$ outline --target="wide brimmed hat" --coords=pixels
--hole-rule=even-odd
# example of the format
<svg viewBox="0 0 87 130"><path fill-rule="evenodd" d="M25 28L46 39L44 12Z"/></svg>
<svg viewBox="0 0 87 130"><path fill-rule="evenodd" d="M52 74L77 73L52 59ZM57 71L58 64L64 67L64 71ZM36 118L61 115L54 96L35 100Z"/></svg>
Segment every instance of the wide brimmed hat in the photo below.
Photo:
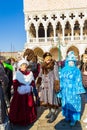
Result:
<svg viewBox="0 0 87 130"><path fill-rule="evenodd" d="M22 64L27 64L28 67L29 63L26 59L23 59L18 62L18 67L19 69Z"/></svg>

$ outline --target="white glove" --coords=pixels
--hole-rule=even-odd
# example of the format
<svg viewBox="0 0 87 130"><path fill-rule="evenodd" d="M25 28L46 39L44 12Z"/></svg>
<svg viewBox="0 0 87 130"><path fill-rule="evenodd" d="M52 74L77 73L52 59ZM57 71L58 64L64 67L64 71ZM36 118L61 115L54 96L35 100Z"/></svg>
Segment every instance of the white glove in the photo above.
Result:
<svg viewBox="0 0 87 130"><path fill-rule="evenodd" d="M26 94L31 92L32 90L32 85L31 87L28 83L27 85L21 85L20 88L19 86L17 90L19 94Z"/></svg>

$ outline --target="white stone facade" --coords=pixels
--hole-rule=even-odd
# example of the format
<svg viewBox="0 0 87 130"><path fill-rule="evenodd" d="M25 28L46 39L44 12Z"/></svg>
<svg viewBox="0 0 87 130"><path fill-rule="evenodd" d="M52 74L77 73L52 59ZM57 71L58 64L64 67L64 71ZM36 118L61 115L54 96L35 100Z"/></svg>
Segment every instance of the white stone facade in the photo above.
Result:
<svg viewBox="0 0 87 130"><path fill-rule="evenodd" d="M58 59L57 58L58 56L54 53L58 53L60 50L61 48L61 54L63 59L64 59L68 50L70 49L75 51L76 55L81 56L84 52L87 47L87 0L44 0L45 1L39 0L24 0L24 9L25 21L26 39L25 47L23 48L30 48L34 50L39 56L42 56L41 52L43 53L47 51L49 51L55 55L54 58Z"/></svg>

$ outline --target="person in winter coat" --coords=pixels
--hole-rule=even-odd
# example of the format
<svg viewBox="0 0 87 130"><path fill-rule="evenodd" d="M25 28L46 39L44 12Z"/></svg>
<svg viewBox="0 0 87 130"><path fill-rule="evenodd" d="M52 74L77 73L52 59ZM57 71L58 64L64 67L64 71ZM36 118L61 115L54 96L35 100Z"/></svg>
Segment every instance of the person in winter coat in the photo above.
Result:
<svg viewBox="0 0 87 130"><path fill-rule="evenodd" d="M58 104L56 96L56 91L54 91L58 89L59 91L59 81L58 70L58 66L56 62L52 59L52 55L48 52L46 52L45 54L44 52L43 59L44 59L42 64L41 65L40 71L36 84L37 88L38 86L41 94L40 99L40 101L45 103L45 105L46 103L49 110L49 112L46 116L47 119L48 117L48 123L52 123L56 118L58 107L59 107Z"/></svg>
<svg viewBox="0 0 87 130"><path fill-rule="evenodd" d="M29 62L24 59L23 59L18 62L18 68L20 69L18 69L13 77L13 84L14 92L13 97L10 104L9 119L12 124L17 125L25 126L30 124L34 122L35 120L36 122L37 117L37 113L35 104L33 96L33 88L35 87L35 83L32 71L29 71L27 68L29 64L27 63Z"/></svg>
<svg viewBox="0 0 87 130"><path fill-rule="evenodd" d="M63 69L61 70L60 75L60 92L56 95L61 98L62 108L62 113L65 118L66 121L69 121L71 126L73 126L77 123L76 122L80 120L81 116L81 94L84 93L85 93L85 89L84 89L82 81L82 77L80 69L77 67L76 63L77 61L73 51L70 51L70 53L69 51L65 60L65 65Z"/></svg>
<svg viewBox="0 0 87 130"><path fill-rule="evenodd" d="M5 72L3 64L0 62L0 124L5 123L6 118L8 114L8 111L10 104L6 91L8 84L9 80Z"/></svg>
<svg viewBox="0 0 87 130"><path fill-rule="evenodd" d="M11 88L13 84L13 66L11 64L11 59L10 58L8 59L4 62L3 63L5 70L6 73L8 77L9 81L6 92L7 92L7 95L10 102L11 96Z"/></svg>

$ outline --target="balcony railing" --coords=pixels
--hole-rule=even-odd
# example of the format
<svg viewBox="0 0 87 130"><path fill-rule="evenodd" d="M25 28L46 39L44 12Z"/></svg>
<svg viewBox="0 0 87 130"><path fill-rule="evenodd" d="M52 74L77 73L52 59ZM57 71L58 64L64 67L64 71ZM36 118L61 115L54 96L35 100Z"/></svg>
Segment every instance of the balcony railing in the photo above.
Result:
<svg viewBox="0 0 87 130"><path fill-rule="evenodd" d="M38 44L36 43L44 44L42 43L47 44L48 43L49 44L53 44L58 42L58 37L46 37L48 38L43 37L41 38L30 38L28 43L33 44ZM62 43L66 43L75 42L76 43L77 42L81 43L82 42L80 41L85 42L87 43L87 36L83 35L82 37L80 36L72 36L74 37L70 36L65 36L60 38L60 40Z"/></svg>

